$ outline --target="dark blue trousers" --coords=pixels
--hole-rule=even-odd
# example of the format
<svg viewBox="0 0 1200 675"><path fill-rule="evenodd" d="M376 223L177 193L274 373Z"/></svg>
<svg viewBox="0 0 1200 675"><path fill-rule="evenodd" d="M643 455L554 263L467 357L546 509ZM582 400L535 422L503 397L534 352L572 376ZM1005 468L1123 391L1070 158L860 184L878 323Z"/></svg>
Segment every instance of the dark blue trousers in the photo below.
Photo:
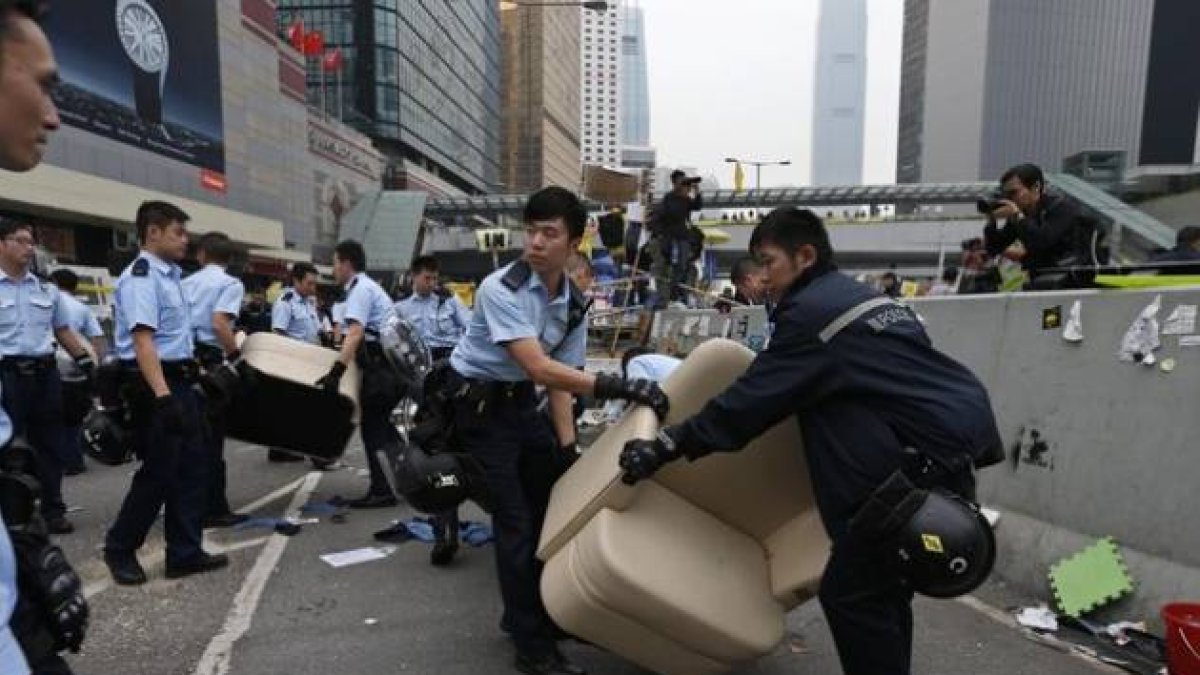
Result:
<svg viewBox="0 0 1200 675"><path fill-rule="evenodd" d="M199 398L190 383L179 377L167 376L171 394L180 400L186 415L190 416L192 433L181 435L165 430L161 419L152 414L152 400L141 401L135 406L134 419L137 435L137 451L142 463L134 477L116 520L108 532L105 545L108 552L118 555L131 555L141 547L161 508L165 505L164 531L167 548L166 559L169 565L186 564L202 554L202 520L208 506L210 457L203 436Z"/></svg>
<svg viewBox="0 0 1200 675"><path fill-rule="evenodd" d="M35 369L20 370L13 363L0 364L3 393L3 407L12 421L14 435L24 436L36 452L38 476L42 492L41 512L46 518L62 516L66 509L62 494L63 466L60 458L63 429L62 388L58 372L51 361L47 366Z"/></svg>
<svg viewBox="0 0 1200 675"><path fill-rule="evenodd" d="M541 564L535 555L549 495L549 486L531 484L530 475L523 467L531 462L551 462L556 446L552 433L536 409L536 403L531 393L528 397L496 397L482 406L464 399L455 403L455 424L461 449L474 456L482 465L495 507L492 516L498 577L504 608L502 623L510 633L519 651L529 653L546 652L554 647L554 623L545 611L540 592Z"/></svg>

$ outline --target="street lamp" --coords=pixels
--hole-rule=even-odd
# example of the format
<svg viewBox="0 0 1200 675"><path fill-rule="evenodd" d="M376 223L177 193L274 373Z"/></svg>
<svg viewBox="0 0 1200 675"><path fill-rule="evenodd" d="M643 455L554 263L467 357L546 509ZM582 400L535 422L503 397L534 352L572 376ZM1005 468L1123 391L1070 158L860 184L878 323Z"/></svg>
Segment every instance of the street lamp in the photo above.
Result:
<svg viewBox="0 0 1200 675"><path fill-rule="evenodd" d="M723 160L727 163L738 163L755 166L756 172L756 176L755 189L757 192L760 188L761 170L763 166L788 166L792 164L791 160L771 161L758 161L742 159L730 157L727 157Z"/></svg>
<svg viewBox="0 0 1200 675"><path fill-rule="evenodd" d="M598 12L605 12L610 8L608 2L604 0L568 1L549 1L513 0L501 0L500 5L501 9L513 9L519 7L552 7L556 6L579 7Z"/></svg>

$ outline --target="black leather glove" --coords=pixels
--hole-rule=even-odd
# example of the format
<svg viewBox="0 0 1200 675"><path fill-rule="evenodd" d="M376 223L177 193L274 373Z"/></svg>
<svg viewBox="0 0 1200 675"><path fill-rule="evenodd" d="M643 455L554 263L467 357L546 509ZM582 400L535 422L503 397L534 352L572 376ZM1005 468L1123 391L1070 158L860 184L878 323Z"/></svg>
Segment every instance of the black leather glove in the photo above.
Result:
<svg viewBox="0 0 1200 675"><path fill-rule="evenodd" d="M625 379L611 374L601 373L595 377L594 396L599 399L621 399L648 406L653 410L660 420L665 418L669 410L669 399L656 382L644 379Z"/></svg>
<svg viewBox="0 0 1200 675"><path fill-rule="evenodd" d="M579 459L580 455L576 443L571 443L567 445L559 445L557 452L557 460L560 471L564 473Z"/></svg>
<svg viewBox="0 0 1200 675"><path fill-rule="evenodd" d="M92 356L85 351L81 355L73 357L75 363L85 375L88 378L89 382L94 380L95 376L96 364Z"/></svg>
<svg viewBox="0 0 1200 675"><path fill-rule="evenodd" d="M665 464L682 456L668 430L661 430L654 440L635 439L626 443L620 456L619 465L623 471L622 482L632 485L641 480L649 478Z"/></svg>
<svg viewBox="0 0 1200 675"><path fill-rule="evenodd" d="M154 403L154 415L162 420L163 428L169 434L182 436L188 434L194 430L193 421L189 418L180 402L175 396L169 394L155 398Z"/></svg>
<svg viewBox="0 0 1200 675"><path fill-rule="evenodd" d="M331 368L329 372L314 384L318 387L323 388L326 392L333 393L337 392L341 379L347 368L345 364L338 360Z"/></svg>
<svg viewBox="0 0 1200 675"><path fill-rule="evenodd" d="M234 363L225 363L209 370L200 378L199 383L210 404L223 408L229 406L237 395L242 385L242 378Z"/></svg>
<svg viewBox="0 0 1200 675"><path fill-rule="evenodd" d="M49 625L56 638L58 648L78 652L83 642L88 625L89 607L83 594L81 580L68 562L62 550L56 545L46 543L36 554L32 571L36 576L37 587L43 592L42 606L45 611Z"/></svg>

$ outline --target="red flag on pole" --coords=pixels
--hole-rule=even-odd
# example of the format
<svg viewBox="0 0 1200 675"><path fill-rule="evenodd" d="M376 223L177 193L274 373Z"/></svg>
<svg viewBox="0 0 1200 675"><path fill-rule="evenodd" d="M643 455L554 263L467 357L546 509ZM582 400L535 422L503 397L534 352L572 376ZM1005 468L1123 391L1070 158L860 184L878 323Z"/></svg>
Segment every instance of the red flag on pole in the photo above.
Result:
<svg viewBox="0 0 1200 675"><path fill-rule="evenodd" d="M305 35L304 25L302 20L297 17L289 26L286 31L286 38L291 45L298 51L303 53L304 49Z"/></svg>
<svg viewBox="0 0 1200 675"><path fill-rule="evenodd" d="M322 65L325 72L334 72L339 71L343 68L344 60L341 47L338 47L325 53L322 60Z"/></svg>
<svg viewBox="0 0 1200 675"><path fill-rule="evenodd" d="M305 34L304 39L304 46L303 53L307 56L313 57L320 56L324 50L324 43L322 31L314 30Z"/></svg>

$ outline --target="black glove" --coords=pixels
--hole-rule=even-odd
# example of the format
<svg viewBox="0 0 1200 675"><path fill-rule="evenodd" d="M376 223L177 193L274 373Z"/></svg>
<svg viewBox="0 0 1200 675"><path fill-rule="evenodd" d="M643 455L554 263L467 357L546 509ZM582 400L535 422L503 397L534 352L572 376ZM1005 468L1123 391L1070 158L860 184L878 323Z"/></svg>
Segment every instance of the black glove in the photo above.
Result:
<svg viewBox="0 0 1200 675"><path fill-rule="evenodd" d="M210 404L223 408L231 404L241 387L242 383L242 378L238 370L233 363L225 363L209 370L200 378L199 383Z"/></svg>
<svg viewBox="0 0 1200 675"><path fill-rule="evenodd" d="M162 421L163 429L169 434L182 436L187 435L194 430L193 421L189 418L180 402L175 396L169 394L155 398L154 403L154 414Z"/></svg>
<svg viewBox="0 0 1200 675"><path fill-rule="evenodd" d="M345 364L338 360L331 368L329 372L315 383L315 386L322 388L327 392L332 393L336 393L338 389L341 379L347 368Z"/></svg>
<svg viewBox="0 0 1200 675"><path fill-rule="evenodd" d="M579 451L576 443L571 443L567 445L559 445L557 452L557 461L560 472L565 473L580 457Z"/></svg>
<svg viewBox="0 0 1200 675"><path fill-rule="evenodd" d="M91 355L85 351L81 355L73 357L75 363L85 375L90 383L95 380L95 376L96 364Z"/></svg>
<svg viewBox="0 0 1200 675"><path fill-rule="evenodd" d="M83 594L81 581L58 546L46 543L32 560L32 571L36 578L36 584L43 594L42 603L51 630L56 637L57 647L77 653L84 639L88 623L89 607Z"/></svg>
<svg viewBox="0 0 1200 675"><path fill-rule="evenodd" d="M594 396L599 399L620 399L630 401L650 407L660 420L665 418L669 410L669 401L667 396L654 381L643 379L624 379L612 374L601 373L595 377Z"/></svg>
<svg viewBox="0 0 1200 675"><path fill-rule="evenodd" d="M654 440L635 439L626 443L620 456L619 465L623 471L622 482L633 486L637 481L650 478L661 466L682 456L668 430L661 430Z"/></svg>

